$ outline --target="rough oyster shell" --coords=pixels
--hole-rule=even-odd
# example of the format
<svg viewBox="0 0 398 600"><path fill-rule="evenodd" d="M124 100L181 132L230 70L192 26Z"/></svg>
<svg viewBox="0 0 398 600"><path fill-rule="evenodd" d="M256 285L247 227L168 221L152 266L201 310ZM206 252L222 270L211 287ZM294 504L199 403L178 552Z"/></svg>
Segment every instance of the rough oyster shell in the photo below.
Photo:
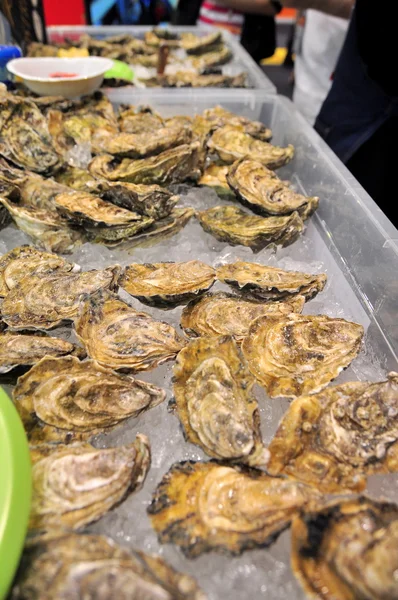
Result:
<svg viewBox="0 0 398 600"><path fill-rule="evenodd" d="M128 133L138 134L146 132L153 132L163 127L164 126L164 122L161 116L148 107L137 108L132 106L125 107L121 107L119 111L118 121L121 132Z"/></svg>
<svg viewBox="0 0 398 600"><path fill-rule="evenodd" d="M24 278L7 294L1 307L2 318L12 329L50 329L55 327L65 320L71 320L77 315L80 301L84 296L103 288L117 289L117 280L120 274L120 267L115 266L100 270L95 270L79 273L53 273L41 276L37 275Z"/></svg>
<svg viewBox="0 0 398 600"><path fill-rule="evenodd" d="M207 291L215 282L215 269L200 261L193 260L186 262L176 263L170 262L147 264L134 263L126 267L119 281L119 285L130 294L142 302L150 305L162 307L173 307L187 302Z"/></svg>
<svg viewBox="0 0 398 600"><path fill-rule="evenodd" d="M202 54L209 51L213 46L222 42L222 31L216 31L204 36L188 35L183 35L181 39L181 45L184 50L189 54L195 55L196 54Z"/></svg>
<svg viewBox="0 0 398 600"><path fill-rule="evenodd" d="M271 457L266 471L274 475L281 474L290 475L316 487L326 493L340 492L345 489L359 491L366 488L366 475L383 471L397 471L396 449L398 438L398 374L391 372L387 381L377 383L359 382L352 382L329 388L313 396L302 396L293 401L283 418L269 448Z"/></svg>
<svg viewBox="0 0 398 600"><path fill-rule="evenodd" d="M221 241L225 241L232 245L240 245L249 246L255 253L273 243L285 246L292 244L304 229L303 222L297 211L286 217L270 217L266 218L249 214L234 206L227 205L213 207L198 213L197 216L203 229Z"/></svg>
<svg viewBox="0 0 398 600"><path fill-rule="evenodd" d="M229 62L233 57L231 50L226 46L222 44L218 44L220 45L215 45L208 49L210 50L198 56L191 56L191 62L193 67L201 71L214 67L223 65Z"/></svg>
<svg viewBox="0 0 398 600"><path fill-rule="evenodd" d="M183 228L195 213L194 209L190 207L185 207L183 208L175 208L171 211L170 215L157 221L148 228L139 234L136 235L128 241L128 247L130 248L138 246L141 247L150 247L175 235Z"/></svg>
<svg viewBox="0 0 398 600"><path fill-rule="evenodd" d="M264 303L249 301L231 294L221 292L206 294L202 297L189 303L182 312L181 321L181 326L186 334L190 336L201 336L232 335L239 343L247 335L251 324L258 317L267 315L271 316L287 314L294 312L300 313L304 307L305 298L299 295L285 301Z"/></svg>
<svg viewBox="0 0 398 600"><path fill-rule="evenodd" d="M46 253L28 245L17 247L0 257L0 297L6 296L10 289L14 288L25 276L40 275L48 274L54 272L79 272L81 268L77 265L69 262L54 254Z"/></svg>
<svg viewBox="0 0 398 600"><path fill-rule="evenodd" d="M248 134L257 139L268 142L272 137L272 131L259 121L254 121L246 117L237 115L227 110L220 106L218 106L205 110L203 113L203 117L217 128L227 126L235 128Z"/></svg>
<svg viewBox="0 0 398 600"><path fill-rule="evenodd" d="M162 184L182 182L188 179L197 179L200 175L197 165L199 158L199 143L195 142L191 144L186 144L163 152L159 155L140 160L124 159L119 159L106 155L101 155L94 158L89 165L89 170L92 175L114 181L125 181L138 184Z"/></svg>
<svg viewBox="0 0 398 600"><path fill-rule="evenodd" d="M84 344L89 355L100 363L116 369L125 369L138 371L152 369L166 361L173 359L186 343L168 323L155 320L146 313L137 311L109 292L100 291L91 296L81 304L79 316L75 322L76 333Z"/></svg>
<svg viewBox="0 0 398 600"><path fill-rule="evenodd" d="M310 216L316 209L319 203L319 198L315 197L309 198L290 189L275 173L259 162L248 159L243 159L234 163L230 168L227 175L227 182L242 204L248 207L256 213L264 216L273 215L285 215L297 210L300 215Z"/></svg>
<svg viewBox="0 0 398 600"><path fill-rule="evenodd" d="M292 570L310 599L317 600L391 600L398 597L398 586L396 574L398 567L398 508L396 504L375 501L365 497L360 497L337 502L335 501L302 513L293 519L292 528Z"/></svg>
<svg viewBox="0 0 398 600"><path fill-rule="evenodd" d="M205 170L198 182L198 185L207 186L213 188L216 193L221 197L228 196L233 196L234 194L228 184L226 177L229 169L228 165L223 165L212 163Z"/></svg>
<svg viewBox="0 0 398 600"><path fill-rule="evenodd" d="M261 300L275 300L285 298L297 294L304 296L307 301L313 298L324 289L327 279L326 274L309 274L296 271L286 271L282 269L245 261L236 261L235 263L227 264L221 266L217 268L217 279L241 291Z"/></svg>
<svg viewBox="0 0 398 600"><path fill-rule="evenodd" d="M341 319L328 317L324 315L298 315L293 313L282 317L260 317L254 321L250 327L248 335L242 342L243 354L248 362L250 370L265 388L271 398L280 396L295 398L299 395L318 392L328 385L343 369L347 367L358 354L361 348L364 331L361 325Z"/></svg>
<svg viewBox="0 0 398 600"><path fill-rule="evenodd" d="M218 155L225 163L230 164L240 159L247 158L257 161L271 169L276 169L290 162L294 155L294 148L291 144L284 148L272 145L266 142L254 138L250 135L233 127L226 126L216 129L207 144L210 152Z"/></svg>
<svg viewBox="0 0 398 600"><path fill-rule="evenodd" d="M209 338L201 338L190 343L179 353L174 369L174 393L176 410L183 426L186 439L199 446L210 456L218 459L244 463L258 467L265 466L268 459L268 452L263 446L260 430L260 420L257 403L251 391L255 382L248 369L240 350L231 336L221 336Z"/></svg>
<svg viewBox="0 0 398 600"><path fill-rule="evenodd" d="M288 527L292 518L309 500L319 497L317 490L293 480L271 477L258 470L251 470L224 466L213 463L187 461L173 465L158 486L148 511L153 526L161 543L173 543L179 546L186 556L193 558L207 551L216 550L237 555L248 549L269 546L282 530Z"/></svg>
<svg viewBox="0 0 398 600"><path fill-rule="evenodd" d="M227 88L241 88L246 87L246 83L247 77L246 73L241 73L232 76L218 73L204 73L198 74L191 71L177 71L176 73L160 75L153 77L142 79L140 80L148 87L183 88L189 87L196 88L216 87Z"/></svg>
<svg viewBox="0 0 398 600"><path fill-rule="evenodd" d="M120 547L113 540L97 535L79 534L70 534L37 544L25 550L17 578L11 593L11 600L32 600L40 598L40 600L63 600L94 599L100 596L102 600L129 598L153 600L206 600L206 596L200 589L193 578L176 571L160 558Z"/></svg>
<svg viewBox="0 0 398 600"><path fill-rule="evenodd" d="M180 42L179 35L169 31L168 30L162 31L161 28L156 28L155 30L147 31L144 36L145 43L149 46L153 46L157 48L161 45L166 44L172 47L180 47Z"/></svg>
<svg viewBox="0 0 398 600"><path fill-rule="evenodd" d="M67 187L80 191L89 191L96 194L99 180L94 177L85 169L69 165L65 165L55 174L54 178L57 182Z"/></svg>
<svg viewBox="0 0 398 600"><path fill-rule="evenodd" d="M30 42L27 48L27 52L26 57L58 57L58 46L47 44L36 42Z"/></svg>

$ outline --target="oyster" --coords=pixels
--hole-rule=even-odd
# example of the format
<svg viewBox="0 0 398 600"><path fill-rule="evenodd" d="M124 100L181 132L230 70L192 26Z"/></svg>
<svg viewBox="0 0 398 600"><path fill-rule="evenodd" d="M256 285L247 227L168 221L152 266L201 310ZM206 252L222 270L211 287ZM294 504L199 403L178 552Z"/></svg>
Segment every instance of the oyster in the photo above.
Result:
<svg viewBox="0 0 398 600"><path fill-rule="evenodd" d="M286 474L313 485L327 493L340 492L345 489L359 491L366 487L366 476L373 473L398 470L398 462L396 458L398 435L398 374L390 373L387 381L376 383L352 382L329 388L313 396L302 396L293 401L283 418L269 447L271 458L266 471L272 474Z"/></svg>
<svg viewBox="0 0 398 600"><path fill-rule="evenodd" d="M248 335L242 342L243 353L253 374L266 389L271 398L281 396L292 398L305 394L318 392L328 385L343 369L347 367L358 354L361 348L364 331L361 325L341 319L324 316L300 315L294 313L280 317L260 317L254 321L250 327Z"/></svg>
<svg viewBox="0 0 398 600"><path fill-rule="evenodd" d="M275 300L285 298L298 294L309 300L313 298L324 289L327 279L326 274L310 274L294 271L286 271L282 269L254 263L242 261L236 261L235 263L227 264L221 266L217 268L217 279L237 289L241 292L247 293L257 299L264 300Z"/></svg>
<svg viewBox="0 0 398 600"><path fill-rule="evenodd" d="M54 202L55 195L68 191L66 187L50 179L46 179L37 174L17 169L11 169L2 163L0 165L0 179L4 186L5 194L14 202L22 206L43 210L56 217L57 213Z"/></svg>
<svg viewBox="0 0 398 600"><path fill-rule="evenodd" d="M7 331L0 333L0 374L6 373L19 366L24 366L33 365L46 356L61 357L71 354L82 357L86 355L83 349L63 339L39 335L26 335L14 333Z"/></svg>
<svg viewBox="0 0 398 600"><path fill-rule="evenodd" d="M153 46L157 48L162 45L165 44L172 47L180 47L180 40L179 35L174 33L168 30L163 30L160 28L156 28L155 30L147 31L144 36L145 43L149 46Z"/></svg>
<svg viewBox="0 0 398 600"><path fill-rule="evenodd" d="M17 247L0 257L0 297L6 296L8 292L26 276L47 274L55 272L79 272L81 268L77 265L69 262L56 255L43 252L29 245L24 245Z"/></svg>
<svg viewBox="0 0 398 600"><path fill-rule="evenodd" d="M293 517L308 501L320 497L316 489L293 480L271 477L258 470L252 470L224 466L213 463L187 461L173 465L158 486L148 511L153 526L161 543L176 543L187 557L194 558L207 551L216 550L238 555L245 550L270 545L282 530L288 527Z"/></svg>
<svg viewBox="0 0 398 600"><path fill-rule="evenodd" d="M237 115L227 110L220 106L218 106L205 110L203 113L203 117L216 128L224 127L225 126L232 127L245 133L250 135L255 138L267 142L271 140L272 136L272 131L259 121L254 121L246 117Z"/></svg>
<svg viewBox="0 0 398 600"><path fill-rule="evenodd" d="M246 87L246 81L247 77L245 73L240 73L236 75L227 75L220 73L203 73L199 74L191 71L178 71L175 73L171 73L160 75L153 77L140 80L148 87L182 88L189 87L197 88L208 87L237 88Z"/></svg>
<svg viewBox="0 0 398 600"><path fill-rule="evenodd" d="M197 300L192 301L182 312L181 321L181 326L186 334L190 336L232 335L239 343L248 333L250 325L257 317L282 315L294 312L301 313L306 298L298 295L285 301L264 303L246 300L236 296L222 292L206 294Z"/></svg>
<svg viewBox="0 0 398 600"><path fill-rule="evenodd" d="M100 289L117 289L117 280L120 274L120 267L115 266L100 270L95 270L79 273L52 273L45 275L33 275L22 279L6 296L1 307L2 318L12 329L50 329L56 327L66 320L72 320L77 314L80 300L87 294L91 294Z"/></svg>
<svg viewBox="0 0 398 600"><path fill-rule="evenodd" d="M150 247L175 235L184 228L187 223L195 213L194 209L190 207L185 207L183 208L174 208L167 217L157 221L148 228L139 234L136 235L128 240L128 247L130 248L138 246L143 247Z"/></svg>
<svg viewBox="0 0 398 600"><path fill-rule="evenodd" d="M230 62L233 57L231 50L226 46L222 44L217 44L208 49L209 51L197 56L191 56L191 62L193 67L201 71L214 67L220 66Z"/></svg>
<svg viewBox="0 0 398 600"><path fill-rule="evenodd" d="M292 145L288 145L286 148L275 146L269 143L253 137L244 131L240 131L232 126L227 125L216 130L208 142L208 147L211 153L218 155L221 160L230 165L237 160L244 158L249 158L254 161L257 161L271 169L276 169L290 162L294 155L294 149Z"/></svg>
<svg viewBox="0 0 398 600"><path fill-rule="evenodd" d="M58 50L59 50L58 46L40 43L38 42L30 42L27 48L27 52L26 57L58 57Z"/></svg>
<svg viewBox="0 0 398 600"><path fill-rule="evenodd" d="M128 418L137 416L143 411L156 406L165 400L165 392L156 386L145 382L139 381L128 375L122 375L102 366L91 360L80 362L76 357L52 358L48 356L39 362L27 373L19 378L13 393L13 399L27 431L32 438L38 435L41 427L48 426L47 430L53 434L66 437L68 431L84 434L87 438L99 432L105 431Z"/></svg>
<svg viewBox="0 0 398 600"><path fill-rule="evenodd" d="M96 192L99 180L94 177L86 170L81 168L68 165L64 165L55 175L54 177L57 182L67 187L80 191L85 191Z"/></svg>
<svg viewBox="0 0 398 600"><path fill-rule="evenodd" d="M290 214L294 211L298 211L301 216L309 217L319 204L319 198L315 197L308 198L291 190L275 173L259 162L248 159L243 159L234 163L230 168L227 175L227 182L242 204L250 208L254 212L264 216L273 215L283 215Z"/></svg>
<svg viewBox="0 0 398 600"><path fill-rule="evenodd" d="M248 246L256 253L272 243L287 246L293 243L304 229L303 222L297 211L286 217L270 217L266 218L248 214L235 206L225 205L213 207L198 213L198 218L203 229L221 241L225 241L232 245L241 245Z"/></svg>
<svg viewBox="0 0 398 600"><path fill-rule="evenodd" d="M260 430L260 420L257 403L251 390L255 382L249 371L241 353L232 337L227 336L202 338L193 341L180 352L174 370L174 387L175 405L187 440L201 447L209 456L223 460L246 463L252 466L260 467L266 464L269 456L263 445Z"/></svg>
<svg viewBox="0 0 398 600"><path fill-rule="evenodd" d="M149 441L146 436L138 434L135 443L115 448L97 449L87 443L80 443L69 445L59 445L45 444L31 447L33 491L31 511L28 528L32 533L61 531L79 529L100 518L109 510L120 503L131 493L140 489L148 471L150 463L150 450Z"/></svg>
<svg viewBox="0 0 398 600"><path fill-rule="evenodd" d="M116 369L141 370L150 370L166 361L174 359L185 343L172 326L167 323L155 320L146 313L140 312L134 309L109 292L100 291L88 298L81 306L79 316L75 322L76 333L85 346L89 355L100 363Z"/></svg>
<svg viewBox="0 0 398 600"><path fill-rule="evenodd" d="M139 134L151 132L152 133L164 127L164 121L161 116L149 107L122 106L119 112L118 121L121 131L125 133Z"/></svg>
<svg viewBox="0 0 398 600"><path fill-rule="evenodd" d="M216 45L222 43L222 35L221 31L216 31L204 36L188 35L182 36L181 45L185 51L189 54L202 54L209 51Z"/></svg>
<svg viewBox="0 0 398 600"><path fill-rule="evenodd" d="M174 307L183 304L207 291L215 282L215 272L213 268L198 260L176 263L170 262L147 264L134 263L126 267L119 281L119 285L130 294L142 302L151 305L162 307Z"/></svg>
<svg viewBox="0 0 398 600"><path fill-rule="evenodd" d="M55 600L72 600L101 598L101 600L123 599L158 600L206 600L206 596L200 589L192 577L180 574L160 558L120 547L113 540L97 535L79 534L71 534L44 541L25 550L20 568L10 596L11 600Z"/></svg>
<svg viewBox="0 0 398 600"><path fill-rule="evenodd" d="M195 142L191 144L185 144L163 152L155 156L139 160L134 160L126 158L122 159L106 155L99 155L92 160L89 166L89 171L93 176L107 179L111 181L125 181L138 184L162 184L182 182L188 179L197 179L200 175L197 165L199 158L199 143Z"/></svg>
<svg viewBox="0 0 398 600"><path fill-rule="evenodd" d="M398 597L398 584L396 574L398 567L398 508L396 504L361 497L357 498L330 502L302 513L293 519L292 530L292 569L309 598L316 600L392 600Z"/></svg>
<svg viewBox="0 0 398 600"><path fill-rule="evenodd" d="M205 170L198 182L198 185L205 186L213 188L216 193L221 197L230 196L235 196L228 184L226 177L229 169L228 165L223 165L212 163Z"/></svg>

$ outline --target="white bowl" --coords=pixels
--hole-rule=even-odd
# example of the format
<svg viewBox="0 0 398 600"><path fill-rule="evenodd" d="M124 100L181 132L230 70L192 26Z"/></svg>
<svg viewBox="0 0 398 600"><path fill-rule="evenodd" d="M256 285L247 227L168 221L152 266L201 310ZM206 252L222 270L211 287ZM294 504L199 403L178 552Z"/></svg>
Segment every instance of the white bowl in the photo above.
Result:
<svg viewBox="0 0 398 600"><path fill-rule="evenodd" d="M53 95L59 95L70 99L84 94L88 94L99 88L103 80L105 72L112 68L113 61L106 58L97 57L75 58L29 58L13 58L7 65L7 69L16 76L22 79L25 85L32 91L42 96ZM72 77L50 77L54 73L68 73L75 75Z"/></svg>

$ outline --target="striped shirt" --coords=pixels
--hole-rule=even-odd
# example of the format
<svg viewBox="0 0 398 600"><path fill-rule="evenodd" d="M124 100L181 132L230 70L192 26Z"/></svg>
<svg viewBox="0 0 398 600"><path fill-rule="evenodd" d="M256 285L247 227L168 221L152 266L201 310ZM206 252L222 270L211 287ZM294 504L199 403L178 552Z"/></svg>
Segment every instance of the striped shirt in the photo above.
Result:
<svg viewBox="0 0 398 600"><path fill-rule="evenodd" d="M243 14L221 5L216 1L205 0L202 4L200 11L199 21L204 24L211 25L227 29L232 33L236 35L240 35L244 19Z"/></svg>

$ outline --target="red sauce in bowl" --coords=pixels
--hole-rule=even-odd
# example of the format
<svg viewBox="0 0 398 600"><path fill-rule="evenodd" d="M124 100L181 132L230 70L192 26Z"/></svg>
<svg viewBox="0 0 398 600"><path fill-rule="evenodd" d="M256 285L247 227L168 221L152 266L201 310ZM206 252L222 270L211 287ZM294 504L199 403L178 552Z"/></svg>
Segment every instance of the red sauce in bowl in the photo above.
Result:
<svg viewBox="0 0 398 600"><path fill-rule="evenodd" d="M59 72L54 72L49 75L49 77L54 78L72 78L78 76L78 74L77 73Z"/></svg>

